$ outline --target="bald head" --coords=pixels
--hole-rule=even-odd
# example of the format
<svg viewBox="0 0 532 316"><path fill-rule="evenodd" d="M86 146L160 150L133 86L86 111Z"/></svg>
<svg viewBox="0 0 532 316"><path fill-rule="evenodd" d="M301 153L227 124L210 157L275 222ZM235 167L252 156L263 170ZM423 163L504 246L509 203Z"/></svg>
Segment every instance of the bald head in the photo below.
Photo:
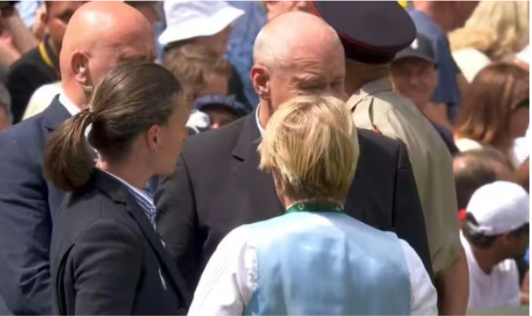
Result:
<svg viewBox="0 0 532 316"><path fill-rule="evenodd" d="M151 25L139 11L123 2L109 1L93 1L85 4L77 10L70 20L66 30L60 55L60 62L62 85L65 92L71 101L81 106L86 104L93 87L97 84L102 76L119 61L126 61L132 59L153 59L155 52L153 35Z"/></svg>
<svg viewBox="0 0 532 316"><path fill-rule="evenodd" d="M290 63L291 57L297 57L300 55L313 55L321 57L325 55L335 55L343 60L343 47L335 30L331 28L328 24L318 17L307 13L295 11L280 15L269 22L259 33L256 39L254 49L254 63L261 64L272 68L279 63L284 64Z"/></svg>
<svg viewBox="0 0 532 316"><path fill-rule="evenodd" d="M259 115L262 124L266 124L273 112L283 103L296 96L303 95L325 95L344 98L345 60L344 49L336 32L320 18L304 12L290 12L280 15L272 20L264 27L256 38L254 50L254 64L251 71L251 77L255 90L260 98Z"/></svg>

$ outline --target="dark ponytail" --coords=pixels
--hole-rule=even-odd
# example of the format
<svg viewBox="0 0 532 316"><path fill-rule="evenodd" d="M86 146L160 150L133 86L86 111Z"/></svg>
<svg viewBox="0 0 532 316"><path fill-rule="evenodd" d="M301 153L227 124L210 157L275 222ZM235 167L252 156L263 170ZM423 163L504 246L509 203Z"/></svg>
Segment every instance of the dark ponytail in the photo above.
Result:
<svg viewBox="0 0 532 316"><path fill-rule="evenodd" d="M58 188L64 191L72 191L85 185L91 176L92 170L94 163L88 151L89 149L86 141L85 132L86 128L92 121L92 114L89 109L85 109L78 114L66 121L52 133L45 153L44 162L44 172L46 177Z"/></svg>
<svg viewBox="0 0 532 316"><path fill-rule="evenodd" d="M89 153L89 146L97 150L99 157L107 162L116 164L125 160L130 154L132 144L137 137L154 125L165 126L174 112L187 118L189 113L189 104L184 97L180 83L171 72L162 66L151 62L137 62L119 63L107 72L95 89L89 102L91 110L85 110L65 122L56 130L52 134L45 154L44 167L45 176L58 188L67 191L72 191L84 186L90 178L94 164ZM85 130L92 123L90 134L85 138Z"/></svg>

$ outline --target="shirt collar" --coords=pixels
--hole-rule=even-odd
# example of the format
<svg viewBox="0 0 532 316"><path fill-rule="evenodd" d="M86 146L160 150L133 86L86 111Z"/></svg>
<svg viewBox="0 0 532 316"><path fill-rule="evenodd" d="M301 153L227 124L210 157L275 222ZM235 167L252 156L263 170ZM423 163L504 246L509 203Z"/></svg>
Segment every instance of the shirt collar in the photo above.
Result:
<svg viewBox="0 0 532 316"><path fill-rule="evenodd" d="M67 110L72 116L74 116L80 112L80 111L79 107L69 100L67 96L63 93L60 93L59 97L59 101Z"/></svg>
<svg viewBox="0 0 532 316"><path fill-rule="evenodd" d="M265 133L265 131L260 122L259 116L260 104L259 104L256 109L255 112L256 123L258 128L261 135L261 137L263 137Z"/></svg>
<svg viewBox="0 0 532 316"><path fill-rule="evenodd" d="M134 194L139 195L147 202L151 203L149 204L154 204L153 199L152 197L151 197L145 192L133 186L124 180L117 176L104 170L101 170L111 176L123 184L129 189L127 190L133 191Z"/></svg>

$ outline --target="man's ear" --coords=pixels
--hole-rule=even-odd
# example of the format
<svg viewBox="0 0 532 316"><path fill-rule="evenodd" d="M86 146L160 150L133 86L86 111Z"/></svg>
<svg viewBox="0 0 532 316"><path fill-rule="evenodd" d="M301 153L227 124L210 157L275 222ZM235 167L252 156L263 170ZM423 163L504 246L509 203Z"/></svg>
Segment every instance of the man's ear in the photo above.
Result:
<svg viewBox="0 0 532 316"><path fill-rule="evenodd" d="M270 92L271 94L270 85L270 74L269 70L265 67L261 65L254 65L251 70L251 80L255 91L261 100L269 101L271 99Z"/></svg>
<svg viewBox="0 0 532 316"><path fill-rule="evenodd" d="M90 85L89 81L88 66L88 61L86 57L83 53L77 51L72 54L71 61L71 69L75 79L80 85L85 86Z"/></svg>

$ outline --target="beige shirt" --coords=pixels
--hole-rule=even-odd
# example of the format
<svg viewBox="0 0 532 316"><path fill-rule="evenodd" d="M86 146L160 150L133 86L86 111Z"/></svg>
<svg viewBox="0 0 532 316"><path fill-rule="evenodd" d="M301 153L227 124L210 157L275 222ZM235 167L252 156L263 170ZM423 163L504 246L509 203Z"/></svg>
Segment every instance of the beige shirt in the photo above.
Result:
<svg viewBox="0 0 532 316"><path fill-rule="evenodd" d="M459 236L458 211L452 165L452 159L444 142L431 124L411 101L394 92L388 77L366 84L349 99L347 105L353 114L353 118L357 127L374 130L388 137L401 140L406 144L414 174L419 195L424 213L433 271L437 273L453 265L459 257L461 246Z"/></svg>

